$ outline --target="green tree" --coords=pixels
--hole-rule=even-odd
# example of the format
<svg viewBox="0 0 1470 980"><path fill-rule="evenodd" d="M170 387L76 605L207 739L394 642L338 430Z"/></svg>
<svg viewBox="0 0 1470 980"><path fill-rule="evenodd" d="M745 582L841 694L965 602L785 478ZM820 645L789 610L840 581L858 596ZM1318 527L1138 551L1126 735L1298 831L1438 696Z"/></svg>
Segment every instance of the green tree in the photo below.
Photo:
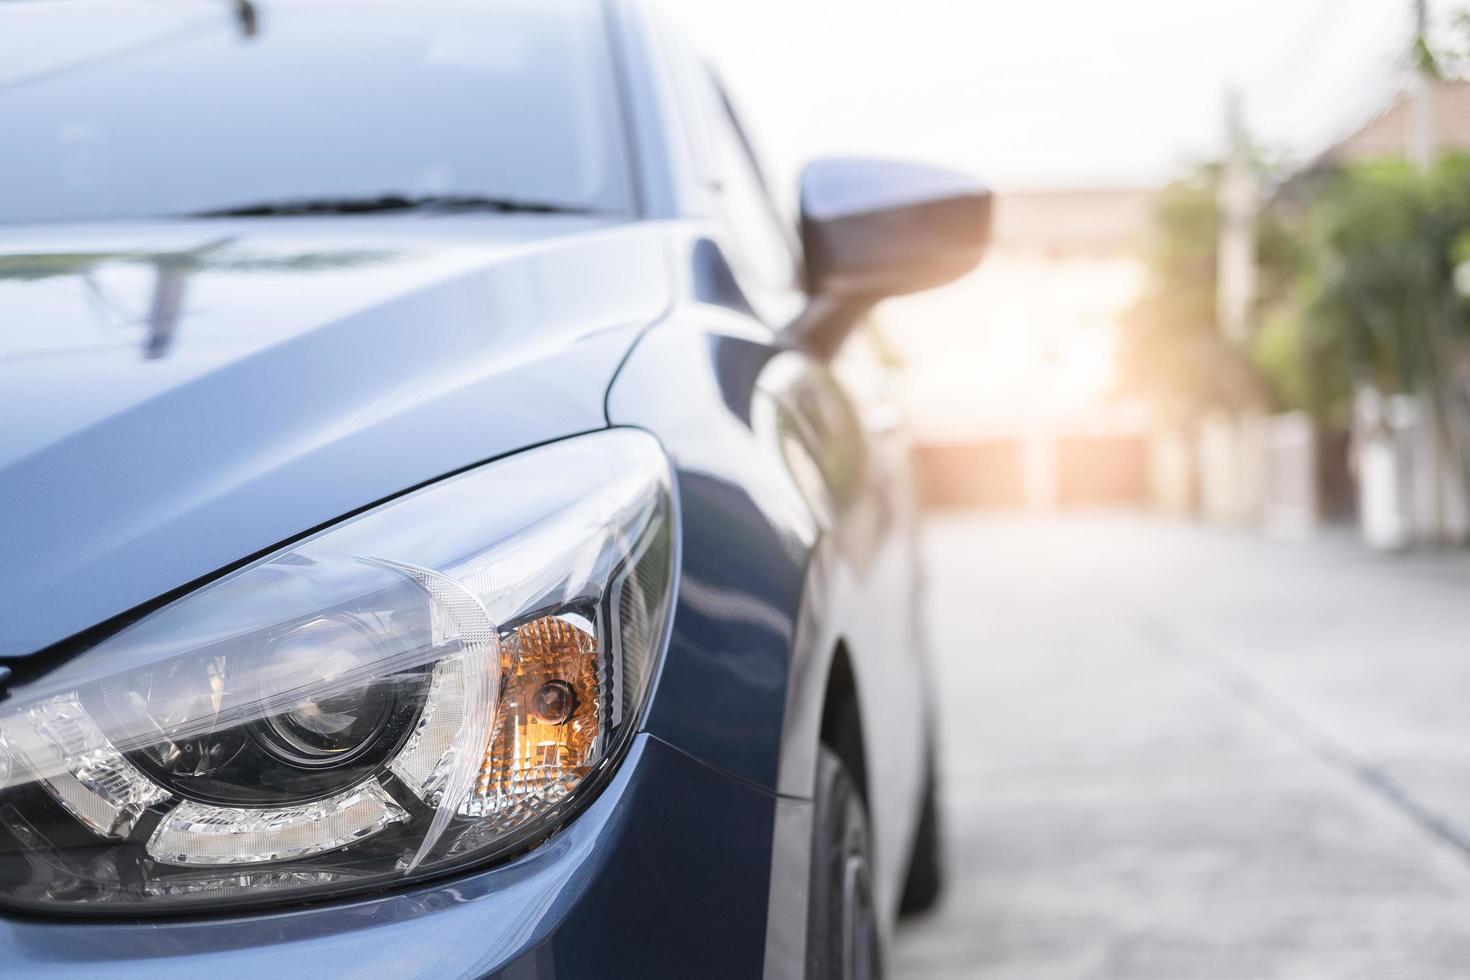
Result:
<svg viewBox="0 0 1470 980"><path fill-rule="evenodd" d="M1453 352L1466 337L1466 303L1455 287L1455 263L1470 225L1470 157L1455 155L1444 157L1430 172L1419 172L1403 163L1360 165L1346 169L1312 207L1308 224L1310 262L1301 286L1305 301L1304 331L1338 346L1351 376L1386 393L1435 392L1448 384Z"/></svg>
<svg viewBox="0 0 1470 980"><path fill-rule="evenodd" d="M1370 385L1384 394L1417 394L1426 397L1446 446L1470 475L1470 402L1456 366L1464 361L1467 336L1467 303L1456 287L1455 270L1461 259L1470 257L1470 156L1448 155L1426 172L1401 162L1351 165L1326 178L1313 190L1302 224L1303 250L1295 282L1274 307L1254 347L1257 361L1283 400L1323 418L1345 421L1355 385Z"/></svg>
<svg viewBox="0 0 1470 980"><path fill-rule="evenodd" d="M1154 214L1154 229L1145 257L1148 270L1148 286L1124 316L1119 373L1123 386L1148 396L1163 408L1186 419L1215 408L1234 409L1269 403L1272 394L1249 352L1223 338L1216 321L1217 257L1221 215L1215 195L1219 169L1209 166L1161 191ZM1299 248L1285 226L1269 212L1257 224L1260 294L1273 302L1294 280Z"/></svg>

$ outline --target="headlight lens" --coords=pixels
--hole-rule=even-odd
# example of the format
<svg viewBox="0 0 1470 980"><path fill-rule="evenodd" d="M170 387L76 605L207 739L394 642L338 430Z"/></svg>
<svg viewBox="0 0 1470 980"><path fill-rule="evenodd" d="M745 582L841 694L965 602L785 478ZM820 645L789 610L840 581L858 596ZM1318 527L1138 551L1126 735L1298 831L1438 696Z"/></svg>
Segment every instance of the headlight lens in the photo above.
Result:
<svg viewBox="0 0 1470 980"><path fill-rule="evenodd" d="M341 892L442 873L522 847L553 829L604 774L634 726L664 631L673 586L668 463L651 436L616 429L532 450L407 495L243 568L158 610L11 695L0 707L0 900L15 907L96 911L219 906Z"/></svg>

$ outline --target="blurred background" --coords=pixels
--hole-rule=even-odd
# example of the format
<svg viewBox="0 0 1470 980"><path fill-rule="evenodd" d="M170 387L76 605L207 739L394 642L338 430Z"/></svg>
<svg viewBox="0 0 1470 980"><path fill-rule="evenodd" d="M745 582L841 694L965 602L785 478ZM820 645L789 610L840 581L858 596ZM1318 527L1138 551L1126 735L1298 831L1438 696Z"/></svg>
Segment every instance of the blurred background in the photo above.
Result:
<svg viewBox="0 0 1470 980"><path fill-rule="evenodd" d="M980 174L998 190L995 245L978 272L949 288L884 305L879 328L907 392L929 518L930 626L944 709L944 792L950 887L940 911L903 927L895 972L909 977L1470 977L1470 398L1470 15L1453 0L1061 0L1040 4L920 0L748 1L675 8L732 87L781 187L794 188L802 160L831 153L906 156Z"/></svg>

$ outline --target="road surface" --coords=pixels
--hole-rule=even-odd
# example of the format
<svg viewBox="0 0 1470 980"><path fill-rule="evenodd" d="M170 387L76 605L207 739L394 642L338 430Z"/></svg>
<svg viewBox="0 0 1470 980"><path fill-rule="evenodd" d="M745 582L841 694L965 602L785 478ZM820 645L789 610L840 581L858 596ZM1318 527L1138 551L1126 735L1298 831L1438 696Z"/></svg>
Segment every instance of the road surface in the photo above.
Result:
<svg viewBox="0 0 1470 980"><path fill-rule="evenodd" d="M942 710L942 760L951 888L938 911L901 927L890 967L898 978L1327 980L1470 977L1470 554L1385 556L1369 553L1344 533L1297 543L1128 515L1037 520L941 516L927 530L933 650Z"/></svg>

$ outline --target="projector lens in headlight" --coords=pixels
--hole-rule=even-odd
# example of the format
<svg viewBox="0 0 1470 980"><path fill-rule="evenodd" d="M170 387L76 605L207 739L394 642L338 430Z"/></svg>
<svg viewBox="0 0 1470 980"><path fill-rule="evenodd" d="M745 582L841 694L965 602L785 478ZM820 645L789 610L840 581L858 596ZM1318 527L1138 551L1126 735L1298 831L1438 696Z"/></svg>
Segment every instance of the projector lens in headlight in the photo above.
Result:
<svg viewBox="0 0 1470 980"><path fill-rule="evenodd" d="M346 891L437 874L504 854L550 832L598 781L632 731L664 632L673 585L668 463L650 436L617 430L543 447L409 494L235 572L155 612L9 696L0 708L0 901L24 908L130 912L179 906L206 907Z"/></svg>

